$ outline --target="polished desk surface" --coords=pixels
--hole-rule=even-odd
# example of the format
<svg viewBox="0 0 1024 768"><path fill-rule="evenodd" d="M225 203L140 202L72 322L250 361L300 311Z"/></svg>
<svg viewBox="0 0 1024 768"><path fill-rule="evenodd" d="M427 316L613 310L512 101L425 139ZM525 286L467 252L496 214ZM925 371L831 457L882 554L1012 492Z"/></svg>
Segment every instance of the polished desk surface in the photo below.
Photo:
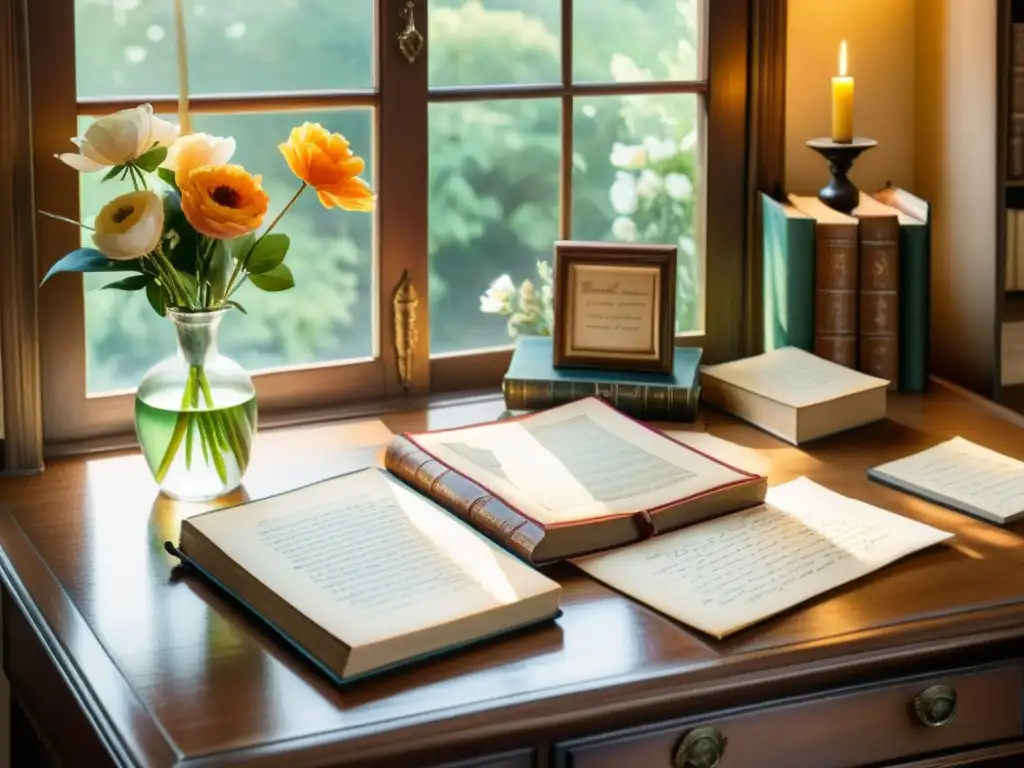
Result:
<svg viewBox="0 0 1024 768"><path fill-rule="evenodd" d="M550 571L564 586L563 615L556 623L350 687L336 687L211 587L177 571L161 544L175 537L181 516L197 511L159 499L141 457L136 452L53 461L41 476L1 480L0 569L12 605L23 613L117 762L158 765L194 760L203 765L345 765L374 757L386 764L395 750L441 749L438 756L489 752L666 717L881 676L911 657L918 663L1024 637L1024 550L1017 527L1001 529L867 481L866 468L959 435L1024 459L1022 429L984 402L936 384L927 396L889 395L889 419L797 449L710 409L702 417L709 433L762 452L772 484L804 474L840 492L956 533L955 538L722 641L714 641L604 587L565 564ZM257 498L366 464L379 453L372 427L331 425L261 432L244 491ZM501 413L499 399L382 417L390 430L418 430L486 421ZM15 694L33 685L12 647L4 655Z"/></svg>

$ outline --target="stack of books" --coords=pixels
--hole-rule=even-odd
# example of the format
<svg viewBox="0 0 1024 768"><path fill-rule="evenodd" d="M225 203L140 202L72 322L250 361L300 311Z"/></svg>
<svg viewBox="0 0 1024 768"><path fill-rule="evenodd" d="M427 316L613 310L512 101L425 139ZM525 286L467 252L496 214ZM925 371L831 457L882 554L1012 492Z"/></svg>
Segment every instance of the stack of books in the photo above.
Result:
<svg viewBox="0 0 1024 768"><path fill-rule="evenodd" d="M547 409L589 397L598 397L629 416L641 420L691 422L696 419L700 397L699 372L702 349L676 347L672 374L665 374L587 369L556 368L553 364L553 341L551 337L523 336L518 339L511 363L502 384L506 408L510 411L531 411Z"/></svg>
<svg viewBox="0 0 1024 768"><path fill-rule="evenodd" d="M928 203L903 190L889 187L872 196L862 193L858 208L850 216L834 211L815 197L790 196L785 203L762 195L764 344L767 351L790 345L807 350L829 360L889 381L892 390L923 392L927 385L930 348L930 231Z"/></svg>

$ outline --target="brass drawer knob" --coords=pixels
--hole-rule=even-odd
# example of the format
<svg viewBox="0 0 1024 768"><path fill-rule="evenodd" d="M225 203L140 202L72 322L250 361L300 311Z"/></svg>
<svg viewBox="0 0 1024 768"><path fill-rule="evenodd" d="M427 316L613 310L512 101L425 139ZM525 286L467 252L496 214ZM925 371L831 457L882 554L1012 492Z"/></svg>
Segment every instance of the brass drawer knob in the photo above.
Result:
<svg viewBox="0 0 1024 768"><path fill-rule="evenodd" d="M914 711L919 721L924 725L931 728L941 727L952 723L956 716L957 702L957 695L955 690L945 685L933 685L920 692L915 698L913 704Z"/></svg>
<svg viewBox="0 0 1024 768"><path fill-rule="evenodd" d="M698 727L688 732L684 737L674 753L673 764L675 768L717 768L720 764L726 745L726 739L715 727Z"/></svg>

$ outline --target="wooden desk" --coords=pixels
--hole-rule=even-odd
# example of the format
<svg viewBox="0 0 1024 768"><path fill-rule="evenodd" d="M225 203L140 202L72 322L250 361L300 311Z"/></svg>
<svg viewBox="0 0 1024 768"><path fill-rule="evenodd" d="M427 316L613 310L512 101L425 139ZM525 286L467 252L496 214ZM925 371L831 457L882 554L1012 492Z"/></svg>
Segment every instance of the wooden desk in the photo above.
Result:
<svg viewBox="0 0 1024 768"><path fill-rule="evenodd" d="M720 414L707 414L709 432L765 453L773 483L805 474L836 490L956 533L952 540L726 640L713 642L563 566L551 572L565 586L563 618L551 625L350 688L338 689L214 590L190 577L173 578L162 541L175 537L182 510L157 499L140 455L134 453L54 461L42 476L0 480L0 572L3 582L4 668L12 687L19 768L39 746L22 726L24 717L66 765L419 766L637 768L669 766L680 739L696 725L715 725L728 740L721 768L834 768L863 765L1024 765L1024 551L1018 531L984 524L866 481L866 468L958 434L1024 459L1022 430L982 404L938 385L926 397L890 396L890 419L798 450ZM261 433L246 488L253 498L343 471L373 455L372 445L349 452L364 432L342 425ZM497 400L385 418L393 430L475 423L498 415L502 405ZM916 694L935 683L950 686L958 693L957 716L949 726L925 728L910 713Z"/></svg>

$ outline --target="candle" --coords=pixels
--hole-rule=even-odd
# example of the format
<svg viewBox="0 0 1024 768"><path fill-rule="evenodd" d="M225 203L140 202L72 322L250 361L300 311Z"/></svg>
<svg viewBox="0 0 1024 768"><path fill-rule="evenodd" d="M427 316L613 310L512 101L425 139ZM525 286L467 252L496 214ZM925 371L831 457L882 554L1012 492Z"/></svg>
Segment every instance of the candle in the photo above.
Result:
<svg viewBox="0 0 1024 768"><path fill-rule="evenodd" d="M175 33L177 46L177 66L179 91L178 106L178 115L181 135L189 135L192 131L191 120L189 110L187 47L183 0L174 0Z"/></svg>
<svg viewBox="0 0 1024 768"><path fill-rule="evenodd" d="M839 76L832 78L832 138L835 143L850 143L853 138L853 116L854 78L847 76L847 48L846 41L841 42L839 57Z"/></svg>

